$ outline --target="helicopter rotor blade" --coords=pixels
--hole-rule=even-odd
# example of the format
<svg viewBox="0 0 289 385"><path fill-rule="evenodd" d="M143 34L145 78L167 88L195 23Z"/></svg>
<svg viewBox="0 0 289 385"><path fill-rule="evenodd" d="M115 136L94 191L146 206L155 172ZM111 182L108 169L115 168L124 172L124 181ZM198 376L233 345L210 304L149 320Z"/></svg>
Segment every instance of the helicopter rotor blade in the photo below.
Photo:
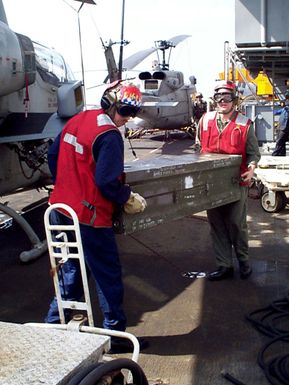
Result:
<svg viewBox="0 0 289 385"><path fill-rule="evenodd" d="M175 46L184 40L192 36L190 35L178 35L176 36L175 36L168 40L168 41L173 43L174 45Z"/></svg>
<svg viewBox="0 0 289 385"><path fill-rule="evenodd" d="M130 70L137 66L140 63L147 57L154 52L158 50L158 47L152 47L147 49L139 51L136 53L130 56L123 61L123 68L127 70ZM168 40L171 43L175 46L184 40L192 36L190 35L177 35Z"/></svg>
<svg viewBox="0 0 289 385"><path fill-rule="evenodd" d="M138 52L130 56L123 61L123 68L127 70L131 70L144 60L144 59L157 50L157 48L156 47L152 47L147 49L146 49Z"/></svg>

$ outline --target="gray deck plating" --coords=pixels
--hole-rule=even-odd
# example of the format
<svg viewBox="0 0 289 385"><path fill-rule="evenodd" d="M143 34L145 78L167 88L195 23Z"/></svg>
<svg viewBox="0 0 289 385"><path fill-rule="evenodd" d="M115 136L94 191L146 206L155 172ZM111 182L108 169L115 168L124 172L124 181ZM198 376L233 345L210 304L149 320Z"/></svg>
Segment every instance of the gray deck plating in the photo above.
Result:
<svg viewBox="0 0 289 385"><path fill-rule="evenodd" d="M103 352L109 348L109 337L70 331L51 329L45 329L35 326L17 324L0 322L0 332L1 336L0 345L0 356L1 360L0 371L0 383L4 385L64 385L79 368L84 367L94 362L98 362L102 356Z"/></svg>

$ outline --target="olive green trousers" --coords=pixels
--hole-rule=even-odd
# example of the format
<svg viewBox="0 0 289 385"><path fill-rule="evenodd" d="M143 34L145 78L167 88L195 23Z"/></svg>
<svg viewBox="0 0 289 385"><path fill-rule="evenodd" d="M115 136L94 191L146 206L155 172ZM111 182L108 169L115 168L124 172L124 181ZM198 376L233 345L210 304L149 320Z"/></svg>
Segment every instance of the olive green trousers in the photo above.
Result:
<svg viewBox="0 0 289 385"><path fill-rule="evenodd" d="M207 210L207 214L213 246L216 257L216 262L217 266L232 267L233 265L233 258L234 252L239 262L248 261L249 256L248 237L247 214L248 187L240 186L241 193L241 197L238 201L215 208Z"/></svg>

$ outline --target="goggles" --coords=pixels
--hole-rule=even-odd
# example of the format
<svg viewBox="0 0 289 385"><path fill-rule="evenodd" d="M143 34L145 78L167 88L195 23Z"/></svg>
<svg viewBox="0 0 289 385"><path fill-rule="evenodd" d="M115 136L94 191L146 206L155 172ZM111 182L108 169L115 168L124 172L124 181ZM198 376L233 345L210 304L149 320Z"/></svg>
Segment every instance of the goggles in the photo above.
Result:
<svg viewBox="0 0 289 385"><path fill-rule="evenodd" d="M119 115L123 117L136 117L137 114L140 108L138 107L131 106L127 105L120 104L116 106L116 109Z"/></svg>
<svg viewBox="0 0 289 385"><path fill-rule="evenodd" d="M222 102L227 103L232 102L234 99L234 95L231 93L215 93L213 99L218 103Z"/></svg>

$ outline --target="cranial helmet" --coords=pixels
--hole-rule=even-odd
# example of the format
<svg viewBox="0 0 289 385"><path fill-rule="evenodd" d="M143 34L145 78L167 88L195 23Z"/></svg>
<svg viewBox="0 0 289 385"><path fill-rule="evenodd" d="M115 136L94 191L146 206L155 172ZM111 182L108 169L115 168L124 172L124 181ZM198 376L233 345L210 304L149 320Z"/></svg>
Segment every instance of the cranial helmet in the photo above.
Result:
<svg viewBox="0 0 289 385"><path fill-rule="evenodd" d="M226 89L230 92L235 94L236 90L235 83L229 80L220 80L222 81L218 81L214 89L215 94L220 89Z"/></svg>
<svg viewBox="0 0 289 385"><path fill-rule="evenodd" d="M197 97L203 98L203 96L201 92L199 92L196 94L196 98Z"/></svg>
<svg viewBox="0 0 289 385"><path fill-rule="evenodd" d="M141 104L141 93L138 87L137 87L133 85L123 85L119 92L119 103L128 105L130 106L139 108Z"/></svg>
<svg viewBox="0 0 289 385"><path fill-rule="evenodd" d="M121 80L117 80L109 85L105 91L101 99L101 107L105 110L107 110L114 105L118 107L123 106L127 106L131 107L135 109L139 109L141 104L141 93L138 87L131 84L127 85L123 85Z"/></svg>

